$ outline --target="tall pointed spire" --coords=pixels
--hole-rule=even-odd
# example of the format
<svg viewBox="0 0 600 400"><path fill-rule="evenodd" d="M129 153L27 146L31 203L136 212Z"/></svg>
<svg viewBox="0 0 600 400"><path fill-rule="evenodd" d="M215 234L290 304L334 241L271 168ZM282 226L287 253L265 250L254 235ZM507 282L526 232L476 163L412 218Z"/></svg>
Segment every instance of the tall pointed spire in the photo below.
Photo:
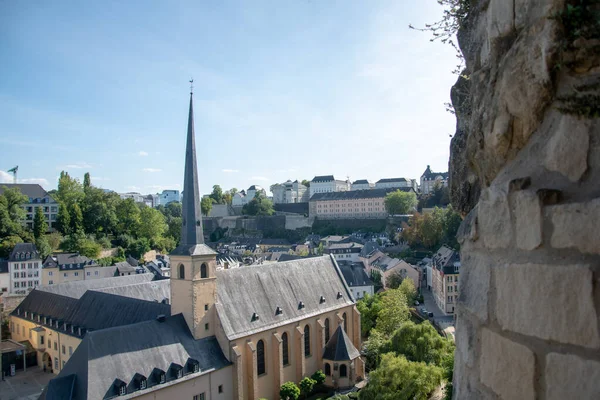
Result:
<svg viewBox="0 0 600 400"><path fill-rule="evenodd" d="M201 209L201 201L199 193L197 166L195 142L193 107L193 86L191 86L187 134L184 180L182 212L182 224L181 245L188 246L192 246L204 243ZM190 83L194 82L191 79Z"/></svg>

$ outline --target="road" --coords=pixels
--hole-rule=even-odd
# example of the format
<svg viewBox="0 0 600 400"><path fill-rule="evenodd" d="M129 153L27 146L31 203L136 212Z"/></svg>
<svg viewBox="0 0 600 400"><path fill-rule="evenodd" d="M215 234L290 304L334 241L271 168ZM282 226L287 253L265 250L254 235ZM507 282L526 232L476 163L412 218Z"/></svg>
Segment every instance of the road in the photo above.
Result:
<svg viewBox="0 0 600 400"><path fill-rule="evenodd" d="M433 293L425 288L422 288L422 292L424 300L424 304L417 307L418 311L422 307L426 308L428 312L435 314L433 318L436 324L439 326L450 335L454 336L454 315L445 315L437 306L433 297Z"/></svg>

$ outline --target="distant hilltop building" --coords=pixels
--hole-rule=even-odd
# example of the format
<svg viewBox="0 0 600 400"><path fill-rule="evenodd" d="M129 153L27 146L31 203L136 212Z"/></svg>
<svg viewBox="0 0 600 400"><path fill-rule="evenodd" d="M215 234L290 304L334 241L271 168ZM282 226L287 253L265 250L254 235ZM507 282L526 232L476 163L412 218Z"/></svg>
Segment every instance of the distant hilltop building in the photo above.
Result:
<svg viewBox="0 0 600 400"><path fill-rule="evenodd" d="M310 198L316 193L343 192L351 190L351 183L347 180L336 180L333 175L328 175L324 176L315 176L312 180L310 184Z"/></svg>
<svg viewBox="0 0 600 400"><path fill-rule="evenodd" d="M418 189L418 185L415 179L399 178L384 178L386 179L381 179L375 183L375 189L408 188L413 188L416 192Z"/></svg>
<svg viewBox="0 0 600 400"><path fill-rule="evenodd" d="M357 180L352 183L351 188L353 190L367 190L375 188L375 184L371 182L366 179L359 179L361 180Z"/></svg>
<svg viewBox="0 0 600 400"><path fill-rule="evenodd" d="M431 171L430 165L427 165L427 169L425 171L422 175L420 180L421 192L423 194L427 194L432 193L437 184L438 185L443 187L448 185L448 172L439 173Z"/></svg>
<svg viewBox="0 0 600 400"><path fill-rule="evenodd" d="M258 192L266 197L266 192L261 186L257 185L252 185L246 191L242 190L234 195L232 199L232 206L236 207L240 207L250 202L255 197Z"/></svg>
<svg viewBox="0 0 600 400"><path fill-rule="evenodd" d="M32 230L34 216L37 208L41 208L45 216L48 226L48 232L53 232L58 213L58 203L38 184L0 184L0 195L4 193L4 188L18 188L22 194L28 196L29 201L24 207L26 214L25 225Z"/></svg>
<svg viewBox="0 0 600 400"><path fill-rule="evenodd" d="M163 190L161 194L159 196L158 204L161 205L166 205L172 202L179 202L180 200L180 191L178 190Z"/></svg>
<svg viewBox="0 0 600 400"><path fill-rule="evenodd" d="M297 180L293 181L289 180L283 183L271 185L270 189L273 194L273 203L278 204L301 203L309 201L310 192L307 187Z"/></svg>

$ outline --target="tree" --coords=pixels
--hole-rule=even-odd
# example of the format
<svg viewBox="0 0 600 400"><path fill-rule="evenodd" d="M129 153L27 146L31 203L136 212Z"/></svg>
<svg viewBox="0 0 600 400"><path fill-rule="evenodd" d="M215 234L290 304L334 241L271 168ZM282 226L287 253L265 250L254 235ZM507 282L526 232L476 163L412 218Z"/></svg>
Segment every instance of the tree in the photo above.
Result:
<svg viewBox="0 0 600 400"><path fill-rule="evenodd" d="M457 249L458 245L456 238L456 234L462 220L459 214L451 207L444 209L436 207L431 213L421 214L416 213L409 219L408 226L402 231L402 238L407 241L411 247L423 247L429 250L436 250L441 244L446 244Z"/></svg>
<svg viewBox="0 0 600 400"><path fill-rule="evenodd" d="M301 392L304 397L308 397L312 392L315 384L317 382L309 377L304 377L299 383L299 387Z"/></svg>
<svg viewBox="0 0 600 400"><path fill-rule="evenodd" d="M130 198L124 200L119 202L116 208L117 224L117 231L122 234L136 234L140 224L140 208L136 205L134 200Z"/></svg>
<svg viewBox="0 0 600 400"><path fill-rule="evenodd" d="M3 193L0 197L0 237L17 236L23 236L24 231L22 223L25 219L26 213L23 207L29 200L27 196L22 194L18 188L8 188L4 187Z"/></svg>
<svg viewBox="0 0 600 400"><path fill-rule="evenodd" d="M443 372L442 368L420 362L413 362L409 361L404 357L389 353L382 355L380 366L369 374L369 382L367 386L359 392L359 399L364 400L386 399L405 400L425 400L429 398L429 394L441 384L443 377Z"/></svg>
<svg viewBox="0 0 600 400"><path fill-rule="evenodd" d="M365 336L369 336L371 330L375 327L378 316L381 309L381 295L379 294L371 295L367 294L357 302L357 307L361 315L361 331Z"/></svg>
<svg viewBox="0 0 600 400"><path fill-rule="evenodd" d="M203 197L201 201L201 211L204 216L208 216L209 215L212 208L213 201L212 197Z"/></svg>
<svg viewBox="0 0 600 400"><path fill-rule="evenodd" d="M94 234L103 233L114 232L117 224L117 216L116 211L117 205L121 200L115 193L106 193L101 189L93 187L89 187L85 189L85 196L80 204L83 216L83 224L85 232Z"/></svg>
<svg viewBox="0 0 600 400"><path fill-rule="evenodd" d="M81 184L77 179L71 178L67 172L61 171L58 184L58 189L56 193L56 197L59 203L64 203L67 207L71 208L74 204L79 203L82 199L84 195L83 188Z"/></svg>
<svg viewBox="0 0 600 400"><path fill-rule="evenodd" d="M400 271L395 271L386 278L386 287L389 289L398 289L402 283L405 279L406 276Z"/></svg>
<svg viewBox="0 0 600 400"><path fill-rule="evenodd" d="M94 259L98 258L102 249L102 246L92 240L86 238L86 239L79 241L78 245L77 250L81 255Z"/></svg>
<svg viewBox="0 0 600 400"><path fill-rule="evenodd" d="M400 326L391 336L388 350L404 356L410 361L423 362L441 367L446 359L454 352L454 346L451 341L439 335L435 328L427 321L417 324L411 321L407 321Z"/></svg>
<svg viewBox="0 0 600 400"><path fill-rule="evenodd" d="M305 179L304 179L301 181L302 185L306 186L308 189L310 186L310 184L311 182Z"/></svg>
<svg viewBox="0 0 600 400"><path fill-rule="evenodd" d="M178 245L181 239L181 237L182 217L174 217L169 221L168 222L168 228L167 235L171 237L175 240L176 244L177 245Z"/></svg>
<svg viewBox="0 0 600 400"><path fill-rule="evenodd" d="M36 207L35 212L33 224L33 231L35 239L39 239L39 238L44 236L44 235L48 229L48 225L44 214L41 207Z"/></svg>
<svg viewBox="0 0 600 400"><path fill-rule="evenodd" d="M223 203L228 205L232 203L232 198L233 198L232 194L228 191L225 191L223 195Z"/></svg>
<svg viewBox="0 0 600 400"><path fill-rule="evenodd" d="M209 197L213 199L216 204L222 204L223 202L223 193L222 188L218 185L213 185L213 190Z"/></svg>
<svg viewBox="0 0 600 400"><path fill-rule="evenodd" d="M300 394L300 390L297 385L293 382L285 382L280 388L280 396L282 400L296 400L299 398Z"/></svg>
<svg viewBox="0 0 600 400"><path fill-rule="evenodd" d="M377 291L383 288L382 275L380 271L374 269L372 270L371 271L371 279L374 285L374 290Z"/></svg>
<svg viewBox="0 0 600 400"><path fill-rule="evenodd" d="M46 236L46 238L50 246L52 251L55 251L59 249L60 245L63 240L63 236L58 232L53 232Z"/></svg>
<svg viewBox="0 0 600 400"><path fill-rule="evenodd" d="M165 221L165 217L161 212L153 208L145 207L140 211L140 222L138 230L138 237L147 238L151 243L155 243L159 239L160 239L167 230L168 226Z"/></svg>
<svg viewBox="0 0 600 400"><path fill-rule="evenodd" d="M403 215L411 213L414 208L417 204L417 200L415 192L404 192L400 190L396 190L387 194L384 199L385 206L388 213L394 215L399 214Z"/></svg>
<svg viewBox="0 0 600 400"><path fill-rule="evenodd" d="M415 287L414 282L413 280L409 278L404 278L398 288L405 296L409 305L413 304L417 296L417 291Z"/></svg>
<svg viewBox="0 0 600 400"><path fill-rule="evenodd" d="M381 308L379 311L376 321L376 328L384 334L389 335L397 329L398 329L403 322L408 320L409 316L409 311L406 297L403 292L398 289L385 291L381 298Z"/></svg>
<svg viewBox="0 0 600 400"><path fill-rule="evenodd" d="M242 211L243 215L260 216L268 216L274 214L273 203L265 196L261 194L257 193L254 199L253 199L248 203L243 206Z"/></svg>
<svg viewBox="0 0 600 400"><path fill-rule="evenodd" d="M55 226L62 234L67 235L71 232L70 214L67 207L64 202L59 203L59 208L56 222Z"/></svg>
<svg viewBox="0 0 600 400"><path fill-rule="evenodd" d="M325 381L326 377L326 376L322 370L318 370L310 377L314 380L316 384L321 384Z"/></svg>
<svg viewBox="0 0 600 400"><path fill-rule="evenodd" d="M91 180L89 172L86 172L84 175L83 188L84 192L86 192L91 186Z"/></svg>
<svg viewBox="0 0 600 400"><path fill-rule="evenodd" d="M371 330L371 331L367 341L364 342L364 354L366 358L366 369L369 371L376 369L379 365L381 361L381 356L387 352L388 352L389 342L381 332L376 329Z"/></svg>
<svg viewBox="0 0 600 400"><path fill-rule="evenodd" d="M168 203L165 207L166 217L169 218L169 217L174 218L181 218L182 216L182 203L180 202L175 201Z"/></svg>
<svg viewBox="0 0 600 400"><path fill-rule="evenodd" d="M7 236L0 240L0 257L7 258L11 252L16 244L21 243L23 243L23 239L19 236L13 235L9 236Z"/></svg>
<svg viewBox="0 0 600 400"><path fill-rule="evenodd" d="M70 226L70 228L71 234L79 232L83 232L83 217L82 212L78 203L73 204L71 211Z"/></svg>
<svg viewBox="0 0 600 400"><path fill-rule="evenodd" d="M37 237L35 242L37 251L38 251L42 259L45 259L48 255L52 253L52 249L46 237L42 235L43 236Z"/></svg>

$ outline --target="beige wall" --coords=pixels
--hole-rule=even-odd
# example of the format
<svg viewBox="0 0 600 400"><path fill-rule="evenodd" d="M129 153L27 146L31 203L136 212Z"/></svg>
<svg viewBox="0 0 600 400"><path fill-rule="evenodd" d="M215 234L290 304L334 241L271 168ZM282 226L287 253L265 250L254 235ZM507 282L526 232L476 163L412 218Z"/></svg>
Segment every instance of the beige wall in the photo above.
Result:
<svg viewBox="0 0 600 400"><path fill-rule="evenodd" d="M130 396L125 396L125 398L130 398L134 397L141 400L193 400L194 396L204 393L206 400L229 400L233 399L233 385L232 383L233 369L232 365L191 379L174 381L169 383L153 387L142 391L137 391ZM222 393L219 393L219 386L222 386Z"/></svg>
<svg viewBox="0 0 600 400"><path fill-rule="evenodd" d="M325 219L346 218L384 218L388 216L384 203L384 197L377 197L379 198L358 199L328 200L310 201L309 210L312 216Z"/></svg>
<svg viewBox="0 0 600 400"><path fill-rule="evenodd" d="M89 279L98 279L102 278L113 277L115 272L116 266L108 266L104 267L100 266L94 267L85 267L84 269L72 270L59 270L59 268L42 268L42 285L56 284L68 282L79 281Z"/></svg>

